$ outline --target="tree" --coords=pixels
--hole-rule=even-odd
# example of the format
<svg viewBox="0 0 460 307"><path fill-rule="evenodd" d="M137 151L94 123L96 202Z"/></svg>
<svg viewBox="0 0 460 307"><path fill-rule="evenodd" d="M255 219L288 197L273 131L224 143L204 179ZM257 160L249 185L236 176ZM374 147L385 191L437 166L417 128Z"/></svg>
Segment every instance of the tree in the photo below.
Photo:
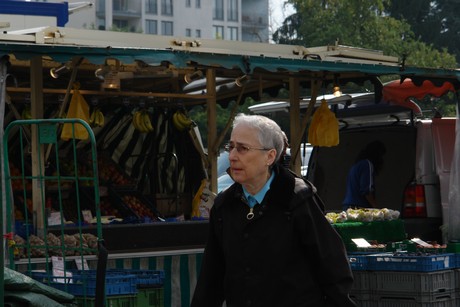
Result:
<svg viewBox="0 0 460 307"><path fill-rule="evenodd" d="M395 56L405 60L406 65L415 65L425 67L436 67L455 68L457 64L454 56L448 53L446 48L437 50L433 45L425 43L416 37L410 25L403 20L399 20L388 15L385 7L392 3L387 0L356 0L352 1L346 0L325 0L321 1L309 0L288 0L296 8L296 13L288 17L283 24L273 35L273 40L278 43L302 45L308 47L330 45L338 42L339 44L372 49L382 50L385 54Z"/></svg>
<svg viewBox="0 0 460 307"><path fill-rule="evenodd" d="M460 18L457 13L460 9L460 1L444 0L433 1L425 0L410 0L400 1L392 0L387 9L387 13L394 18L405 21L410 24L416 38L430 45L434 46L439 50L447 49L452 54L456 55L458 61L460 61Z"/></svg>

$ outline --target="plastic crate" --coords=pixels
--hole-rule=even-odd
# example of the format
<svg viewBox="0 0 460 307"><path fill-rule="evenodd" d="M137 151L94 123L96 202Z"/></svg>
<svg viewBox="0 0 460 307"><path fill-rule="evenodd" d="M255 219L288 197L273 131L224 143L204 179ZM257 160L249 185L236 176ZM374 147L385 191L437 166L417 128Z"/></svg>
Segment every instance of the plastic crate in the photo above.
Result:
<svg viewBox="0 0 460 307"><path fill-rule="evenodd" d="M138 289L146 287L146 288L155 287L162 287L164 283L165 276L165 272L162 270L147 270L125 269L109 269L108 272L112 274L123 274L134 275L136 278L135 282Z"/></svg>
<svg viewBox="0 0 460 307"><path fill-rule="evenodd" d="M91 297L95 297L96 293L96 275L95 271L80 271L78 272L72 271L72 276L68 276L64 277L60 276L52 276L45 272L32 272L31 277L40 282L76 296ZM121 295L132 295L137 293L136 280L136 276L134 275L109 273L107 271L105 281L105 292L106 296Z"/></svg>
<svg viewBox="0 0 460 307"><path fill-rule="evenodd" d="M133 295L127 296L128 295L124 296L114 296L106 297L105 303L105 307L140 307L144 305L138 305L137 302L137 295ZM77 297L76 295L75 299L77 306L82 307L98 307L96 306L95 305L95 299L93 298L85 297Z"/></svg>
<svg viewBox="0 0 460 307"><path fill-rule="evenodd" d="M404 226L404 222L400 219L387 221L358 222L352 222L336 223L332 225L338 232L345 244L353 242L351 240L355 238L363 238L367 240L374 240L378 242L387 243L385 242L401 241L406 239L406 232Z"/></svg>
<svg viewBox="0 0 460 307"><path fill-rule="evenodd" d="M149 287L162 287L164 283L165 275L164 271L160 270L129 270L129 274L132 274L136 276L136 284L138 288Z"/></svg>
<svg viewBox="0 0 460 307"><path fill-rule="evenodd" d="M454 267L456 268L460 268L460 253L455 253L453 257L454 261Z"/></svg>
<svg viewBox="0 0 460 307"><path fill-rule="evenodd" d="M369 278L371 290L376 293L395 293L418 296L428 294L442 293L455 291L456 285L456 278L454 270L442 270L444 271L426 272L371 272L373 277Z"/></svg>
<svg viewBox="0 0 460 307"><path fill-rule="evenodd" d="M387 244L387 251L396 252L406 251L407 252L415 252L417 249L416 244L413 242L409 240L402 240L404 241L392 242Z"/></svg>
<svg viewBox="0 0 460 307"><path fill-rule="evenodd" d="M163 307L164 305L164 289L161 287L157 288L144 288L138 289L137 300L137 306L140 307Z"/></svg>
<svg viewBox="0 0 460 307"><path fill-rule="evenodd" d="M409 295L404 295L400 293L388 293L376 295L373 295L371 299L372 303L373 304L369 306L382 307L457 307L457 297L455 292L451 291L451 292L440 293L436 294L420 295L416 296L408 294Z"/></svg>
<svg viewBox="0 0 460 307"><path fill-rule="evenodd" d="M378 271L405 271L426 272L451 269L455 267L455 263L454 254L450 253L451 254L442 254L421 256L408 254L406 255L400 254L396 255L382 254L368 255L368 264L369 270Z"/></svg>
<svg viewBox="0 0 460 307"><path fill-rule="evenodd" d="M450 253L460 253L460 243L456 242L450 242L448 243L447 244L447 252Z"/></svg>
<svg viewBox="0 0 460 307"><path fill-rule="evenodd" d="M350 266L353 271L360 271L367 270L368 268L368 259L367 254L357 253L348 253L348 255L347 255Z"/></svg>
<svg viewBox="0 0 460 307"><path fill-rule="evenodd" d="M453 270L455 277L455 288L459 295L459 300L460 298L460 269L455 269Z"/></svg>
<svg viewBox="0 0 460 307"><path fill-rule="evenodd" d="M352 288L352 292L355 293L367 292L370 291L370 283L371 273L373 272L363 271L353 271L354 282L353 283Z"/></svg>
<svg viewBox="0 0 460 307"><path fill-rule="evenodd" d="M357 292L351 291L349 295L351 299L355 302L357 306L362 307L372 307L373 305L372 306L373 301L371 301L371 294L368 292Z"/></svg>

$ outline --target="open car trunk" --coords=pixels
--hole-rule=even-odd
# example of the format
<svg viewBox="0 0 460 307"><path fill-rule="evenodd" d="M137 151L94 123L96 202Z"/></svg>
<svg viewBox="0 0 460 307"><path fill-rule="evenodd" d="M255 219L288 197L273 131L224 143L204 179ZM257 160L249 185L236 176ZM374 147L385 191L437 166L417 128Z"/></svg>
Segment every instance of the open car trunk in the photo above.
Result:
<svg viewBox="0 0 460 307"><path fill-rule="evenodd" d="M359 151L368 143L375 140L380 140L385 144L387 151L384 157L384 165L382 170L376 177L376 196L381 207L402 211L402 207L404 188L414 179L415 150L416 128L410 125L405 126L383 126L345 130L340 133L340 142L338 146L330 147L315 147L310 161L308 177L316 186L320 195L324 201L327 209L333 211L342 210L342 202L345 196L346 184L346 178L349 170L354 163Z"/></svg>

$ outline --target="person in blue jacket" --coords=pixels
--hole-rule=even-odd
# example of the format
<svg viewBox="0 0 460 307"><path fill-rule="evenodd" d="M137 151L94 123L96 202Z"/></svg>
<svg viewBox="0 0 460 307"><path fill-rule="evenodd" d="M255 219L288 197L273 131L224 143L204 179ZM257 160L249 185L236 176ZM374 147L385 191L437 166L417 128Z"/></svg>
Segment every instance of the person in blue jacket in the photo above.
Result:
<svg viewBox="0 0 460 307"><path fill-rule="evenodd" d="M191 307L221 307L225 301L227 307L276 307L357 306L349 296L354 278L347 258L344 245L339 235L325 217L322 202L312 184L296 175L278 162L285 146L282 131L274 121L264 116L238 114L235 118L229 144L225 147L229 152L231 174L235 182L228 188L217 195L210 213L208 238L204 253L200 272L191 303Z"/></svg>
<svg viewBox="0 0 460 307"><path fill-rule="evenodd" d="M359 153L357 158L350 170L347 176L346 194L343 203L343 210L347 210L349 208L378 208L377 201L375 195L375 177L379 172L383 165L383 157L386 152L385 145L380 141L376 140L367 144L363 150Z"/></svg>

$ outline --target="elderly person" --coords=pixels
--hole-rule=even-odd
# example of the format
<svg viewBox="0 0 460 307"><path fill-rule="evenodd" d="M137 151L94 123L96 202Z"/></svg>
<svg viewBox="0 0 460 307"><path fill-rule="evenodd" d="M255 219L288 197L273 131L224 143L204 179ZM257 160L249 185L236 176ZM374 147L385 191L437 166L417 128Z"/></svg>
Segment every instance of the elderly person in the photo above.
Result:
<svg viewBox="0 0 460 307"><path fill-rule="evenodd" d="M252 306L268 307L313 306L356 306L348 296L353 280L352 274L341 239L326 219L320 207L320 201L312 185L297 177L291 172L277 163L284 147L283 132L275 122L263 116L238 114L234 121L230 141L226 148L229 152L231 174L235 183L216 197L210 216L208 241L205 250L200 274L191 304L192 307L208 307L221 306L225 300L227 307Z"/></svg>

